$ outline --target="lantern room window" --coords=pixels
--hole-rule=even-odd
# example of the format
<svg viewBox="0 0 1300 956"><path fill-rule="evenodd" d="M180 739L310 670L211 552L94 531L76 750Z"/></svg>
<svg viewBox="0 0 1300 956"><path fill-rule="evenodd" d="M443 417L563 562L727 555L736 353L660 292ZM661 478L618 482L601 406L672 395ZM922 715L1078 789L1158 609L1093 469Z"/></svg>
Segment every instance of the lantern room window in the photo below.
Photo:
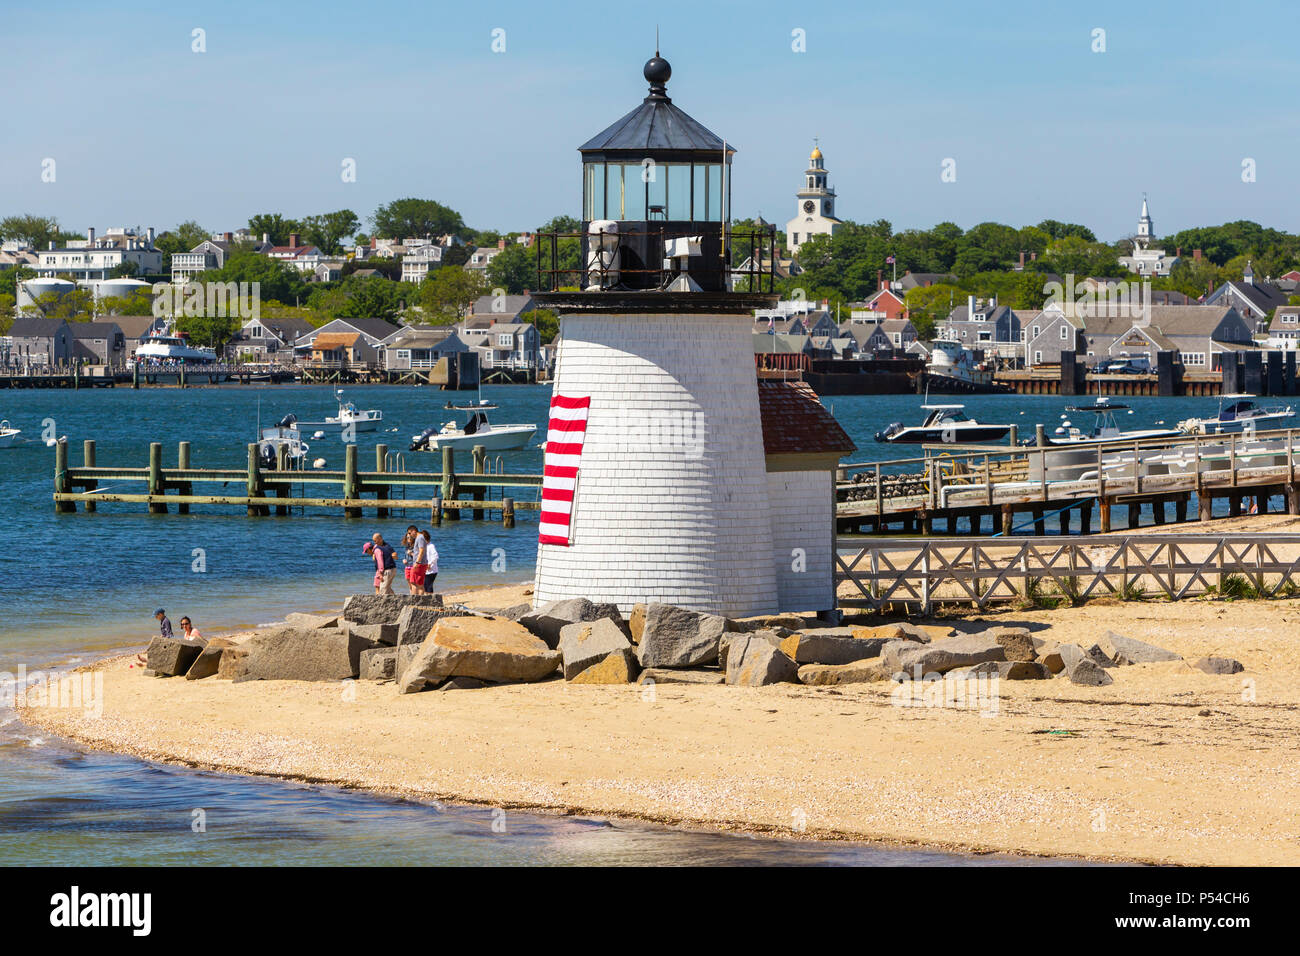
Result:
<svg viewBox="0 0 1300 956"><path fill-rule="evenodd" d="M724 210L721 163L635 163L597 162L584 164L584 220L644 221L661 216L671 221L698 221L721 222Z"/></svg>

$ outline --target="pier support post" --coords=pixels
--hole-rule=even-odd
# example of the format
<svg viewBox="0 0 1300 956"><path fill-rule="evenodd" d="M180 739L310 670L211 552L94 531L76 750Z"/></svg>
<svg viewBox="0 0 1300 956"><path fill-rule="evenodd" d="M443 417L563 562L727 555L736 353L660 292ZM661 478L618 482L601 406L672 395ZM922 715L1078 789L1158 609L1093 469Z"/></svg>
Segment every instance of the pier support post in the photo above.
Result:
<svg viewBox="0 0 1300 956"><path fill-rule="evenodd" d="M1099 511L1099 529L1100 533L1109 533L1112 529L1112 499L1105 497L1098 499Z"/></svg>
<svg viewBox="0 0 1300 956"><path fill-rule="evenodd" d="M350 443L345 446L345 460L344 495L345 501L355 501L359 498L360 492L357 470L357 447L354 443ZM360 507L350 506L345 506L344 511L345 517L359 518L362 514Z"/></svg>
<svg viewBox="0 0 1300 956"><path fill-rule="evenodd" d="M1241 515L1242 510L1243 498L1242 493L1234 492L1229 495L1229 506L1230 516L1237 517Z"/></svg>
<svg viewBox="0 0 1300 956"><path fill-rule="evenodd" d="M442 484L441 493L444 501L450 500L455 501L458 495L458 490L456 486L454 466L454 449L448 445L442 449ZM459 509L445 507L445 519L451 521L457 521L461 517Z"/></svg>
<svg viewBox="0 0 1300 956"><path fill-rule="evenodd" d="M55 453L54 488L56 493L67 493L71 491L71 483L68 471L68 448L66 440L61 439L56 442ZM57 513L75 513L75 504L71 502L56 502L55 509Z"/></svg>
<svg viewBox="0 0 1300 956"><path fill-rule="evenodd" d="M375 471L382 473L386 471L388 448L388 444L377 444L375 449L376 455ZM384 485L376 487L376 493L379 498L389 498L389 485ZM384 518L389 517L389 508L377 508L377 517Z"/></svg>
<svg viewBox="0 0 1300 956"><path fill-rule="evenodd" d="M1130 500L1126 508L1126 529L1131 530L1140 527L1141 515L1141 503Z"/></svg>
<svg viewBox="0 0 1300 956"><path fill-rule="evenodd" d="M1091 533L1092 523L1092 515L1094 502L1091 499L1084 502L1080 505L1080 534L1087 535Z"/></svg>
<svg viewBox="0 0 1300 956"><path fill-rule="evenodd" d="M83 443L83 465L87 468L96 468L96 444L94 440L86 439ZM93 500L89 500L84 503L84 510L88 513L96 512L96 504ZM86 484L83 490L90 491L97 488L97 482L90 480Z"/></svg>
<svg viewBox="0 0 1300 956"><path fill-rule="evenodd" d="M1166 522L1166 506L1167 502L1165 498L1161 497L1152 500L1153 520L1156 525L1164 525Z"/></svg>
<svg viewBox="0 0 1300 956"><path fill-rule="evenodd" d="M1014 424L1010 426L1008 443L1010 447L1016 447L1018 444L1018 426Z"/></svg>
<svg viewBox="0 0 1300 956"><path fill-rule="evenodd" d="M160 442L152 442L149 448L148 492L149 496L161 496L166 493L161 474L162 466L162 447ZM169 511L165 502L150 502L149 507L149 514L165 514Z"/></svg>
<svg viewBox="0 0 1300 956"><path fill-rule="evenodd" d="M1285 498L1287 514L1292 515L1300 514L1300 487L1293 483L1285 485Z"/></svg>
<svg viewBox="0 0 1300 956"><path fill-rule="evenodd" d="M1040 507L1032 508L1032 513L1034 532L1035 536L1045 536L1045 524L1044 509Z"/></svg>
<svg viewBox="0 0 1300 956"><path fill-rule="evenodd" d="M191 466L191 442L182 440L178 445L178 470L188 470ZM178 485L178 491L184 495L192 495L192 482L183 482ZM178 514L189 514L190 506L186 503L179 503L177 507Z"/></svg>
<svg viewBox="0 0 1300 956"><path fill-rule="evenodd" d="M472 447L473 471L475 475L484 475L486 471L486 448L482 445L476 445ZM478 521L484 519L484 510L476 507L472 512L472 519ZM480 486L473 491L473 498L477 501L482 501L484 497L484 489Z"/></svg>
<svg viewBox="0 0 1300 956"><path fill-rule="evenodd" d="M442 523L442 499L441 495L437 495L433 500L431 507L431 521L434 527L440 527Z"/></svg>
<svg viewBox="0 0 1300 956"><path fill-rule="evenodd" d="M515 528L515 504L513 498L503 498L502 516L503 526L506 528Z"/></svg>
<svg viewBox="0 0 1300 956"><path fill-rule="evenodd" d="M259 452L258 443L248 443L247 450L247 470L246 493L249 498L258 497L261 493L261 481ZM247 516L252 517L258 516L260 512L257 506L251 503L247 507Z"/></svg>
<svg viewBox="0 0 1300 956"><path fill-rule="evenodd" d="M289 470L289 450L287 445L280 444L277 449L277 472L282 475ZM277 483L275 487L275 498L289 497L290 491L284 485ZM290 513L287 505L275 505L275 512L276 516L286 516Z"/></svg>
<svg viewBox="0 0 1300 956"><path fill-rule="evenodd" d="M1211 495L1206 492L1198 492L1197 511L1197 520L1204 522L1210 521L1212 517L1213 499Z"/></svg>
<svg viewBox="0 0 1300 956"><path fill-rule="evenodd" d="M999 529L1004 535L1008 535L1012 534L1014 526L1014 515L1012 506L1008 505L1002 505L1000 509L998 521Z"/></svg>

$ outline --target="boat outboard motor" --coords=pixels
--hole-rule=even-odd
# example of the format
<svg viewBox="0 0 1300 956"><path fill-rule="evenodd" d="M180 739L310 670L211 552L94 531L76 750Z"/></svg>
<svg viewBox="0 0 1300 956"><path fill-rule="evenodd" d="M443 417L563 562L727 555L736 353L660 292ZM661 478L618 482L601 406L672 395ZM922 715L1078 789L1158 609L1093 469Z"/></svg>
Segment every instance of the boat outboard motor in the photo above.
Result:
<svg viewBox="0 0 1300 956"><path fill-rule="evenodd" d="M409 451L419 451L428 449L429 440L436 430L435 426L426 429L412 441L409 447Z"/></svg>
<svg viewBox="0 0 1300 956"><path fill-rule="evenodd" d="M260 448L260 453L264 467L270 470L275 470L277 466L277 450L275 444L267 441Z"/></svg>
<svg viewBox="0 0 1300 956"><path fill-rule="evenodd" d="M877 432L874 437L877 442L884 442L889 440L904 428L900 422L895 422L890 424L881 432Z"/></svg>
<svg viewBox="0 0 1300 956"><path fill-rule="evenodd" d="M280 420L277 426L283 428L291 428L298 422L295 414L289 414Z"/></svg>

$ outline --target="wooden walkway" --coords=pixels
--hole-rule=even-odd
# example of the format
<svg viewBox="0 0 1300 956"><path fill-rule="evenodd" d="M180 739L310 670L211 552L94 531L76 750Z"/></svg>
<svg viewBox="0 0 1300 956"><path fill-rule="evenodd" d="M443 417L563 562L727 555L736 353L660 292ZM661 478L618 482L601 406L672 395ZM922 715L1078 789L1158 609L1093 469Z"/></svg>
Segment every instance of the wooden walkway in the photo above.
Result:
<svg viewBox="0 0 1300 956"><path fill-rule="evenodd" d="M497 512L505 527L514 527L516 510L538 510L539 500L517 501L506 492L531 490L535 499L540 497L541 475L507 474L490 468L483 446L473 447L473 473L457 473L453 448L442 449L442 472L405 471L405 454L389 452L387 445L377 445L374 471L359 471L357 445L346 445L344 471L289 469L282 454L277 469L264 469L256 443L248 446L246 468L193 468L189 442L179 442L176 468L163 468L161 443L151 443L148 467L98 466L94 440L83 445L83 465L73 467L68 464L68 443L62 440L55 446L54 499L56 513L74 513L79 505L92 514L100 503L145 504L151 514L165 514L173 505L179 513L188 513L192 505L245 507L248 516L288 515L306 508L340 510L347 517L360 517L366 509L384 518L394 511L428 511L434 525L444 520L459 520L462 510L470 510L476 520ZM196 486L220 486L207 493L195 493ZM122 484L144 486L138 490L118 491Z"/></svg>
<svg viewBox="0 0 1300 956"><path fill-rule="evenodd" d="M1072 603L1091 597L1113 595L1127 600L1153 596L1174 600L1211 593L1240 596L1274 597L1300 592L1300 535L1200 534L1141 534L1007 539L878 539L852 550L840 549L836 555L836 581L839 607L879 609L895 604L929 613L938 603L985 608L996 603L1057 599Z"/></svg>
<svg viewBox="0 0 1300 956"><path fill-rule="evenodd" d="M989 516L994 534L1016 528L1017 515L1026 516L1040 535L1049 512L1065 512L1062 530L1068 532L1071 511L1080 513L1080 531L1090 531L1096 506L1101 532L1111 531L1111 510L1116 503L1128 506L1130 528L1139 509L1150 505L1157 524L1166 522L1166 504L1175 505L1175 522L1189 520L1190 503L1195 496L1197 519L1209 519L1216 500L1227 500L1232 514L1240 514L1247 499L1266 500L1281 495L1288 513L1300 514L1300 488L1297 484L1298 431L1289 429L1244 436L1191 436L1168 439L1117 442L1074 449L1060 447L926 446L926 457L841 466L837 483L837 527L841 533L933 532L938 519L952 533L963 518L977 534Z"/></svg>

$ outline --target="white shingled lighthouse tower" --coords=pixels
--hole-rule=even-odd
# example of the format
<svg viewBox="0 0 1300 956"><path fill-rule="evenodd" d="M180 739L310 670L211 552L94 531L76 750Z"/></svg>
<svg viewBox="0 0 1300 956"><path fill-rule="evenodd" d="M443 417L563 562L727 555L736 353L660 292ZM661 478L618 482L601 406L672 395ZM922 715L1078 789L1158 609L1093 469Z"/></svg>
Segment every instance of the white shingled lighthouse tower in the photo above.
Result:
<svg viewBox="0 0 1300 956"><path fill-rule="evenodd" d="M673 104L666 91L671 68L657 53L643 68L650 92L639 106L579 148L583 165L583 231L579 269L558 272L564 237L539 236L539 265L545 290L537 300L560 315L560 338L550 421L534 603L577 597L617 604L626 613L637 602L659 602L734 616L775 612L779 603L765 453L752 339L753 309L775 305L771 274L731 273L730 242L755 243L754 262L772 262L772 234L741 238L728 232L731 147Z"/></svg>

